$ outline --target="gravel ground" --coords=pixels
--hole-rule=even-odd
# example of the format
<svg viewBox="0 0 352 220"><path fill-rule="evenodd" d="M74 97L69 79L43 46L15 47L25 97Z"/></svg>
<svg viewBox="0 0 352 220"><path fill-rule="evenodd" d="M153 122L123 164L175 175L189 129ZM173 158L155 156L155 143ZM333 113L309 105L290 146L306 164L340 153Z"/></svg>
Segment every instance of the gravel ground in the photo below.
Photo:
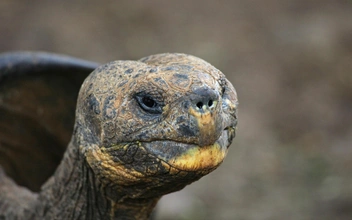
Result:
<svg viewBox="0 0 352 220"><path fill-rule="evenodd" d="M241 220L272 219L352 219L352 13L352 0L285 0L215 1L205 0L185 1L140 0L104 1L39 1L1 0L0 5L0 52L19 50L41 50L66 54L103 63L119 59L137 59L151 54L165 52L181 52L196 55L210 62L224 72L233 83L239 95L240 107L238 134L223 165L214 172L181 191L164 197L160 203L156 215L157 219L237 219Z"/></svg>

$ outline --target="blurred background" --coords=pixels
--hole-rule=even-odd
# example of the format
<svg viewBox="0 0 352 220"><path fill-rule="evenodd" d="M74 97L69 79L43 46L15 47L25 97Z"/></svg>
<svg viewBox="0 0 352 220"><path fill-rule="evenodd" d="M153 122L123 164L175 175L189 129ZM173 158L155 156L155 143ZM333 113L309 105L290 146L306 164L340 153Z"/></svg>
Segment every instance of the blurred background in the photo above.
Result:
<svg viewBox="0 0 352 220"><path fill-rule="evenodd" d="M0 52L19 50L38 50L60 53L103 63L120 59L137 59L152 54L166 52L179 52L193 54L208 61L225 73L237 90L240 102L239 125L237 136L223 165L209 175L181 191L164 197L159 204L156 214L157 219L237 219L241 220L272 219L352 219L352 0L276 0L220 1L202 0L186 1L141 0L67 1L40 1L0 0Z"/></svg>

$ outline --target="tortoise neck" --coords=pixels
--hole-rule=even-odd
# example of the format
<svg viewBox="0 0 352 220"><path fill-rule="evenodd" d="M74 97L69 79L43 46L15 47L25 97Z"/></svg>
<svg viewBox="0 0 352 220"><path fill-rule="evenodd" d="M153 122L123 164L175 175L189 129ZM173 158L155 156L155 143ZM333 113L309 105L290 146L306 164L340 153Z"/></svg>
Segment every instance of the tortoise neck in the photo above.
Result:
<svg viewBox="0 0 352 220"><path fill-rule="evenodd" d="M90 167L86 162L77 145L71 141L58 168L53 176L43 185L42 190L38 198L38 205L36 212L41 218L50 219L139 219L148 219L159 198L157 198L146 201L146 200L123 201L115 196L110 196L111 189L99 183Z"/></svg>

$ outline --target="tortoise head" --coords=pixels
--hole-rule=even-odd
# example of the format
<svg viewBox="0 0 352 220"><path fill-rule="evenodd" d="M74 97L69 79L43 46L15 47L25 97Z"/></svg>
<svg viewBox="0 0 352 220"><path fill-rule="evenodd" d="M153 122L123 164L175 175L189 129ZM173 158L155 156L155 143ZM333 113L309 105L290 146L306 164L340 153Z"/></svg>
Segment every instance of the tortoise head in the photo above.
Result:
<svg viewBox="0 0 352 220"><path fill-rule="evenodd" d="M112 187L112 191L132 197L145 198L159 196L177 190L207 174L219 166L225 157L234 136L237 122L237 96L234 88L231 84L219 70L203 60L193 56L182 54L159 54L144 58L139 61L117 61L109 63L98 68L86 79L81 88L78 100L76 113L75 138L88 164L101 182ZM133 188L135 193L126 193Z"/></svg>

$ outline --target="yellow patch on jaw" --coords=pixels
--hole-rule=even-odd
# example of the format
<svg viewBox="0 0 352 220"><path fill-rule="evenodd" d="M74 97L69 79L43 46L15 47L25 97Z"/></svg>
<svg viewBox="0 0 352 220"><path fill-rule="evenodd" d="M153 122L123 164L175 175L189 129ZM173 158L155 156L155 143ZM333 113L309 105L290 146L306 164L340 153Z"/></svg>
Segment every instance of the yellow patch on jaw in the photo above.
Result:
<svg viewBox="0 0 352 220"><path fill-rule="evenodd" d="M178 169L186 171L196 171L204 169L211 169L216 167L222 162L225 157L227 153L227 149L222 149L219 144L215 143L215 144L209 146L197 147L192 148L188 150L180 156L179 156L167 162L172 166Z"/></svg>
<svg viewBox="0 0 352 220"><path fill-rule="evenodd" d="M95 173L100 176L110 180L118 184L125 185L133 184L138 181L146 175L144 175L134 170L125 168L123 164L113 161L111 155L107 152L104 151L104 147L99 148L98 146L89 149L86 153L86 159L88 163ZM125 147L120 145L114 147Z"/></svg>

